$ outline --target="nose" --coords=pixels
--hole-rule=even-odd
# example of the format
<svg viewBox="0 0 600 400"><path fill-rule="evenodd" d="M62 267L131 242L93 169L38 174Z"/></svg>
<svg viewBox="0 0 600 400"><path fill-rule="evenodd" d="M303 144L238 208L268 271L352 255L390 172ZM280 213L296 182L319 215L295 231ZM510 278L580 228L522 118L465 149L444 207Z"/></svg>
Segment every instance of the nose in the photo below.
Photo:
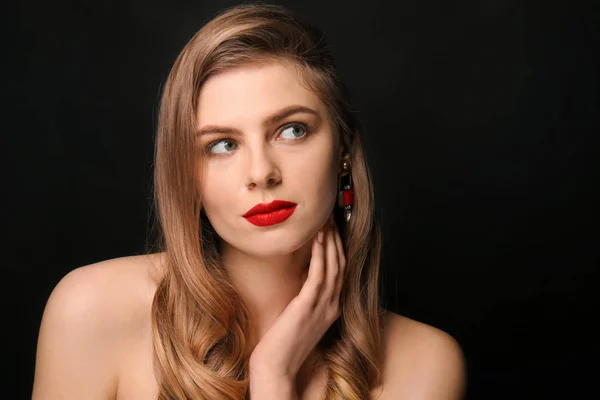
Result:
<svg viewBox="0 0 600 400"><path fill-rule="evenodd" d="M281 174L276 161L263 146L258 146L259 148L254 151L249 152L248 157L246 180L246 188L251 189L260 188L265 189L270 188L278 184L281 180Z"/></svg>

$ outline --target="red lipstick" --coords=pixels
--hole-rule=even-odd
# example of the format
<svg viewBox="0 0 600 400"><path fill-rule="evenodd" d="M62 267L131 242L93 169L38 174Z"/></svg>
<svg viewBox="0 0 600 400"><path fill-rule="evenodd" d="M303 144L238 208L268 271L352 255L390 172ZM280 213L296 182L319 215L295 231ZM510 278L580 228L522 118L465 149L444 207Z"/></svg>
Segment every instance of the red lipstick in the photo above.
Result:
<svg viewBox="0 0 600 400"><path fill-rule="evenodd" d="M279 200L275 200L269 203L264 203L258 204L246 212L243 217L251 223L258 226L267 226L283 222L294 212L297 205L296 203Z"/></svg>

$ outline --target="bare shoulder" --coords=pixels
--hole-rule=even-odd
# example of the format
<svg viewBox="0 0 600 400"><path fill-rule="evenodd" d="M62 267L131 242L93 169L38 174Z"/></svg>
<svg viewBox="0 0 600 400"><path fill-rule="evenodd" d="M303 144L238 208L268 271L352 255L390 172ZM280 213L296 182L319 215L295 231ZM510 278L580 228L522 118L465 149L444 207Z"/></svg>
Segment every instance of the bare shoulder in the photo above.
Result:
<svg viewBox="0 0 600 400"><path fill-rule="evenodd" d="M466 368L463 352L459 344L452 336L441 330L421 322L387 311L385 319L384 346L383 386L378 400L399 399L461 399L465 396Z"/></svg>
<svg viewBox="0 0 600 400"><path fill-rule="evenodd" d="M54 316L69 322L77 321L98 324L106 330L117 324L129 321L133 314L143 311L152 299L156 288L155 278L163 256L162 254L138 255L111 259L80 267L75 269L62 278L52 292L47 302L42 323L49 317Z"/></svg>
<svg viewBox="0 0 600 400"><path fill-rule="evenodd" d="M127 337L147 321L155 288L154 272L160 265L162 254L116 258L77 268L63 277L53 290L44 309L38 340L33 393L33 398L54 399L86 398L93 391L101 398L113 397L117 391L120 360L127 343Z"/></svg>

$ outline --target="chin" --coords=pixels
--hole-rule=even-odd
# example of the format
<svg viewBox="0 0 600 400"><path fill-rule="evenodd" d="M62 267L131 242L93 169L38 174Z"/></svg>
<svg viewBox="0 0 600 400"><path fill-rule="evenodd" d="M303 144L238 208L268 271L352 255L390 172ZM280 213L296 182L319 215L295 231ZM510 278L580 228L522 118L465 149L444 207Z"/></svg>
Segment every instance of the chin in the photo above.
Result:
<svg viewBox="0 0 600 400"><path fill-rule="evenodd" d="M308 234L305 235L298 232L292 233L288 231L288 232L277 235L277 237L261 238L257 237L257 244L253 243L254 241L249 243L247 242L242 245L246 252L256 257L265 258L269 258L288 255L301 249L306 246L311 247L311 239L312 235Z"/></svg>

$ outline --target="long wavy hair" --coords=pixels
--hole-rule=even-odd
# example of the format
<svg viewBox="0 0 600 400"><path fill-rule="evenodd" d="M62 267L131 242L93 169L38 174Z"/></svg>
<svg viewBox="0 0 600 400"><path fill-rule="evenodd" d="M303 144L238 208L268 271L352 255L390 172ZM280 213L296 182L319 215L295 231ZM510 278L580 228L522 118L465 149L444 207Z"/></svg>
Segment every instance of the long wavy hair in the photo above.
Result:
<svg viewBox="0 0 600 400"><path fill-rule="evenodd" d="M365 400L381 380L381 346L384 309L381 305L379 276L381 233L375 215L373 188L367 161L361 124L350 102L349 92L339 77L323 33L283 7L256 3L237 6L225 10L206 24L190 39L177 58L163 87L158 122L154 171L154 187L157 237L152 250L165 253L163 269L152 304L152 324L155 372L160 386L159 399L243 399L249 396L248 364L250 351L247 347L249 330L248 311L222 265L218 237L202 209L197 170L193 167L198 156L194 150L198 97L203 84L212 75L233 67L264 61L278 61L286 63L299 71L304 83L317 94L326 105L335 130L350 157L354 195L353 216L347 225L336 206L335 216L343 241L347 263L340 301L341 315L317 345L328 372L326 399Z"/></svg>

